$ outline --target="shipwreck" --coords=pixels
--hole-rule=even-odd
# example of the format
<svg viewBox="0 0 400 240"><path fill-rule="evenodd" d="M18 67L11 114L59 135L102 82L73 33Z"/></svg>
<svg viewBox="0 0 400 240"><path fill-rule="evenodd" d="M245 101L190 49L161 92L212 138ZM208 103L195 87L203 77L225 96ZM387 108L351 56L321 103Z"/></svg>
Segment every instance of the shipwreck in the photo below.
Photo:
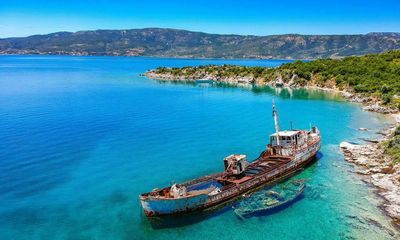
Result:
<svg viewBox="0 0 400 240"><path fill-rule="evenodd" d="M211 209L225 204L236 199L249 192L255 191L261 187L283 180L297 173L314 160L316 155L320 148L320 142L321 140L319 130L315 126L308 130L289 130L279 131L278 116L274 103L272 105L275 132L269 136L269 143L256 160L249 162L244 154L233 154L224 158L224 171L219 173L205 176L181 183L159 189L155 189L147 193L140 194L139 198L145 214L149 217L157 216L182 214L197 211L201 211Z"/></svg>

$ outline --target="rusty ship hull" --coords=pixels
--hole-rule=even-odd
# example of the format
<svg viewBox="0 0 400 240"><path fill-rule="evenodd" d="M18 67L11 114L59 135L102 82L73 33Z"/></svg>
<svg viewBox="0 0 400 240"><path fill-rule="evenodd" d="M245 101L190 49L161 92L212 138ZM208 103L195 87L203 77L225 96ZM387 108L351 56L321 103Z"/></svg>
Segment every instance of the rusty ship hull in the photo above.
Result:
<svg viewBox="0 0 400 240"><path fill-rule="evenodd" d="M248 165L241 174L234 176L225 172L215 174L201 177L187 182L181 183L180 186L184 186L187 191L187 195L180 197L170 197L171 186L161 189L156 189L149 193L141 194L140 199L144 212L148 217L168 215L178 215L198 211L208 210L222 205L241 197L245 193L253 191L262 186L274 183L289 177L301 170L308 164L315 159L315 156L320 148L320 141L319 136L313 142L309 142L305 148L296 150L296 153L290 156L286 156L274 154L267 150L261 153L259 157Z"/></svg>

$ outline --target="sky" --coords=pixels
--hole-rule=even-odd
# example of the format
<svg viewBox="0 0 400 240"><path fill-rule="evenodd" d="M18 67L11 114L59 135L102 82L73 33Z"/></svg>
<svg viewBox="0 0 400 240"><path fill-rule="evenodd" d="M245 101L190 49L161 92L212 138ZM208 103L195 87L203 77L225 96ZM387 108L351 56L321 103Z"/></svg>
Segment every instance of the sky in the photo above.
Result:
<svg viewBox="0 0 400 240"><path fill-rule="evenodd" d="M199 0L195 1L171 0L132 0L128 1L114 0L68 0L64 1L48 0L0 0L0 38L11 37L18 37L62 31L71 31L105 29L127 29L153 27L172 28L206 32L210 33L256 35L266 35L291 33L308 34L362 34L370 32L400 32L400 0L333 0L329 1L321 0L274 0L243 0L239 1L231 0Z"/></svg>

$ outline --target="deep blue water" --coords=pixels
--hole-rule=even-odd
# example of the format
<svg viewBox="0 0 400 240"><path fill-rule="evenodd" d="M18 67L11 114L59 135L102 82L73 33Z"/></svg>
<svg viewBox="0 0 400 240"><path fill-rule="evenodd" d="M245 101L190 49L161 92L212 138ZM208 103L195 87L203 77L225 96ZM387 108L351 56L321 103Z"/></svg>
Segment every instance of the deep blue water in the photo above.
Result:
<svg viewBox="0 0 400 240"><path fill-rule="evenodd" d="M112 57L22 56L0 56L0 239L257 239L396 239L398 234L378 207L379 200L361 178L353 173L354 168L343 160L337 145L344 140L359 142L359 137L368 137L391 122L379 115L362 111L359 106L345 102L338 96L317 91L231 88L162 83L140 76L145 70L160 66L178 66L208 64L231 64L276 66L285 62L277 60L198 60ZM310 123L318 125L322 133L323 143L319 160L296 177L309 178L304 198L289 207L275 214L242 220L238 219L229 207L212 214L168 221L169 227L150 223L142 213L137 196L154 188L168 185L172 182L186 180L223 169L222 157L232 153L243 153L254 159L265 146L268 134L273 130L271 115L271 99L275 99L280 118L281 128L289 128L291 120L296 128L308 128ZM358 132L359 127L370 128L369 132Z"/></svg>

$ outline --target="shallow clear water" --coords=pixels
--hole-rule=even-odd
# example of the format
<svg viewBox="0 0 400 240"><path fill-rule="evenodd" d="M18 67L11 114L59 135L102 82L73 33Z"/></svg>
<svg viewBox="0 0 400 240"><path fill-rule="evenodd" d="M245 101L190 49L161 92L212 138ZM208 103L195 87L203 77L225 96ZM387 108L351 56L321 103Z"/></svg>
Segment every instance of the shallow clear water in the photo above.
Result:
<svg viewBox="0 0 400 240"><path fill-rule="evenodd" d="M376 114L364 112L356 105L344 102L337 96L317 91L231 88L162 83L140 76L145 70L160 66L177 66L207 64L231 64L277 66L285 61L201 60L110 57L4 56L0 56L0 239L242 239L396 239L399 235L378 207L379 200L361 178L353 173L354 168L343 160L337 145L344 140L359 141L358 137L371 137L375 130L385 127L390 121ZM280 117L281 128L290 128L290 120L295 128L308 128L310 123L318 125L322 133L323 143L319 160L296 177L309 178L303 200L275 214L242 220L237 218L230 207L208 215L168 221L167 225L150 223L142 213L137 196L154 188L168 185L173 181L180 181L223 170L222 158L231 153L243 153L254 159L264 148L268 135L273 129L271 114L271 99L275 99ZM356 131L360 126L373 130L368 132Z"/></svg>

